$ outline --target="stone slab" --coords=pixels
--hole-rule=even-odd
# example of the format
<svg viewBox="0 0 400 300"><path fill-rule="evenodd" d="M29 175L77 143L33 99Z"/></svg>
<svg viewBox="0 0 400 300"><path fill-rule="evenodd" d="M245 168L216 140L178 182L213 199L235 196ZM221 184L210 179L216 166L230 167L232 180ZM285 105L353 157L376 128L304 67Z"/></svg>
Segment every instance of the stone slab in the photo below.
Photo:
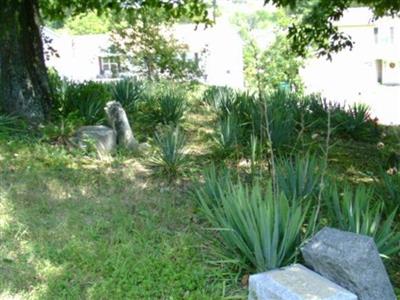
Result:
<svg viewBox="0 0 400 300"><path fill-rule="evenodd" d="M78 129L74 135L70 140L73 144L85 150L89 143L93 143L96 148L98 152L104 154L113 152L116 148L116 144L117 140L116 134L114 130L106 126L100 125L94 126L84 126Z"/></svg>
<svg viewBox="0 0 400 300"><path fill-rule="evenodd" d="M249 300L356 300L357 296L334 283L314 272L299 264L296 264L291 266L258 274L251 275L249 279Z"/></svg>
<svg viewBox="0 0 400 300"><path fill-rule="evenodd" d="M308 242L301 249L306 265L326 278L345 288L358 296L359 300L397 300L394 291L374 241L371 237L339 230L333 228L325 227L320 231Z"/></svg>

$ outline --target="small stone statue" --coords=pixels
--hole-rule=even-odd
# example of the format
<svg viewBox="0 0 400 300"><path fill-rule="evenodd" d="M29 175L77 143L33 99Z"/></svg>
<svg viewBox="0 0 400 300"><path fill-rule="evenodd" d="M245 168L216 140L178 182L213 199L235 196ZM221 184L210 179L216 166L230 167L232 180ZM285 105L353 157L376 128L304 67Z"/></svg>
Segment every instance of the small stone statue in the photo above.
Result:
<svg viewBox="0 0 400 300"><path fill-rule="evenodd" d="M101 125L93 126L84 126L78 129L70 140L73 145L80 148L87 148L87 144L93 144L96 148L98 152L103 154L107 153L111 153L115 151L116 147L121 146L129 150L136 152L145 151L148 147L146 143L140 144L138 143L134 136L125 111L120 103L116 101L108 101L104 109L105 110L110 127Z"/></svg>
<svg viewBox="0 0 400 300"><path fill-rule="evenodd" d="M105 107L105 111L107 115L108 121L110 125L115 131L117 134L117 144L130 150L137 151L139 148L139 144L136 139L135 139L131 128L125 111L120 103L116 101L108 101Z"/></svg>

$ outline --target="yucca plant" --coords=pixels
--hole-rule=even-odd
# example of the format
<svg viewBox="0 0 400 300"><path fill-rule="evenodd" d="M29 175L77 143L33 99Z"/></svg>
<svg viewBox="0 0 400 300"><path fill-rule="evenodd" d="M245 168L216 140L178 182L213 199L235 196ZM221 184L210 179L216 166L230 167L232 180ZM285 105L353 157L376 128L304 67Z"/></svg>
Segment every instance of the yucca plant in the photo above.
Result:
<svg viewBox="0 0 400 300"><path fill-rule="evenodd" d="M217 205L221 198L222 194L229 189L232 183L232 180L230 172L227 168L223 168L218 170L217 169L214 164L204 171L203 175L205 180L204 185L198 187L196 194L198 193L203 194L201 198L205 201L209 201L213 203L207 203L207 205L213 205L213 206Z"/></svg>
<svg viewBox="0 0 400 300"><path fill-rule="evenodd" d="M111 89L114 100L119 101L126 111L130 112L134 112L136 109L138 101L140 101L143 94L143 83L135 79L126 79L119 81L113 85L112 85Z"/></svg>
<svg viewBox="0 0 400 300"><path fill-rule="evenodd" d="M155 133L155 143L158 149L152 161L153 164L161 169L161 172L165 174L170 178L174 178L181 172L183 167L188 161L187 154L183 151L186 143L186 138L185 136L178 127L167 126L163 131Z"/></svg>
<svg viewBox="0 0 400 300"><path fill-rule="evenodd" d="M370 109L367 105L363 104L356 103L348 108L347 113L347 117L340 126L344 133L356 140L365 141L375 141L379 138L380 134L380 130L375 121L371 117L370 113Z"/></svg>
<svg viewBox="0 0 400 300"><path fill-rule="evenodd" d="M229 88L230 87L218 86L210 86L209 88L205 90L202 97L204 102L215 110L220 110L218 109L221 107L221 103L225 100L222 99L231 98L234 93L233 89Z"/></svg>
<svg viewBox="0 0 400 300"><path fill-rule="evenodd" d="M382 256L388 256L400 252L400 232L396 232L394 220L396 213L395 209L385 218L383 211L383 203L373 203L373 190L360 185L354 191L347 186L341 194L336 186L332 186L324 192L324 196L331 225L340 229L369 236L373 238Z"/></svg>
<svg viewBox="0 0 400 300"><path fill-rule="evenodd" d="M276 149L282 150L285 147L290 147L293 143L296 136L296 127L295 112L294 110L296 106L295 100L290 98L290 94L279 92L271 95L266 99L265 99L268 113L269 127L272 145Z"/></svg>
<svg viewBox="0 0 400 300"><path fill-rule="evenodd" d="M322 164L315 156L307 155L301 156L299 155L292 158L280 158L276 164L277 168L276 173L277 181L280 191L284 193L289 200L298 201L317 195L321 178L321 171L319 166Z"/></svg>
<svg viewBox="0 0 400 300"><path fill-rule="evenodd" d="M22 135L29 132L27 127L27 123L26 125L23 120L15 116L10 115L0 114L0 136L5 138L8 137L13 134Z"/></svg>
<svg viewBox="0 0 400 300"><path fill-rule="evenodd" d="M223 156L227 156L231 154L237 150L238 145L238 141L240 134L240 124L239 124L236 116L232 114L227 116L227 117L220 120L218 126L217 131L217 135L215 139L217 143L218 147L218 152Z"/></svg>
<svg viewBox="0 0 400 300"><path fill-rule="evenodd" d="M111 100L111 94L107 85L96 82L89 81L82 83L75 83L69 82L65 93L63 109L66 116L72 113L78 113L80 117L84 119L86 124L101 124L105 119L104 107L107 101Z"/></svg>
<svg viewBox="0 0 400 300"><path fill-rule="evenodd" d="M222 246L227 256L238 261L259 272L276 268L292 263L296 259L297 249L304 237L303 230L310 206L290 203L282 193L275 198L270 184L265 192L258 183L249 188L240 183L219 186L218 200L210 200L208 195L202 190L198 191L197 196L202 211L221 238Z"/></svg>
<svg viewBox="0 0 400 300"><path fill-rule="evenodd" d="M380 180L378 184L378 195L387 208L391 209L393 208L400 207L400 173L398 173L391 175L385 172L386 171L381 171Z"/></svg>
<svg viewBox="0 0 400 300"><path fill-rule="evenodd" d="M175 92L171 90L166 93L160 96L159 101L160 114L159 118L162 123L167 125L172 124L176 126L180 122L183 117L186 107L184 97L178 93L173 93Z"/></svg>

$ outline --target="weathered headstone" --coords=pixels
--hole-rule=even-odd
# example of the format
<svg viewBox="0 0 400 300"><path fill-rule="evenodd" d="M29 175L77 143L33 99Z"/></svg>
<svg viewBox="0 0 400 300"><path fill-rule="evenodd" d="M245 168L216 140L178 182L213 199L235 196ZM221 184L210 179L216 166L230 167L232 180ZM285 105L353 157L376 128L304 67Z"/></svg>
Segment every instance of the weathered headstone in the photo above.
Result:
<svg viewBox="0 0 400 300"><path fill-rule="evenodd" d="M296 264L288 267L250 276L249 281L249 300L334 300L357 300L357 296L334 283L314 272L299 264Z"/></svg>
<svg viewBox="0 0 400 300"><path fill-rule="evenodd" d="M89 145L93 145L99 153L103 154L107 154L113 152L116 148L116 142L117 136L114 130L106 126L100 125L96 126L84 126L78 129L70 140L74 145L85 150Z"/></svg>
<svg viewBox="0 0 400 300"><path fill-rule="evenodd" d="M127 149L135 151L139 150L139 144L134 137L132 130L130 125L125 111L120 103L116 101L109 101L106 105L105 109L108 119L110 126L116 131L117 135L117 143L123 147L127 148Z"/></svg>
<svg viewBox="0 0 400 300"><path fill-rule="evenodd" d="M320 274L357 295L360 300L395 300L396 297L384 266L376 246L373 239L370 237L326 227L320 231L307 243L302 247L301 251L307 265Z"/></svg>

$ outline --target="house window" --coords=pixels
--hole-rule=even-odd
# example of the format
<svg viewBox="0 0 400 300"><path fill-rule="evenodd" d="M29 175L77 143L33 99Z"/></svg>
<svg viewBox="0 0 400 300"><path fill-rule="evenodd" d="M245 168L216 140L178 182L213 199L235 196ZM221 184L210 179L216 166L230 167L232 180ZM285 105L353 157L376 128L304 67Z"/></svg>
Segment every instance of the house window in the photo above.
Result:
<svg viewBox="0 0 400 300"><path fill-rule="evenodd" d="M99 58L100 70L100 74L106 76L114 77L117 76L120 71L120 64L119 57L115 56L109 56L105 57L101 57Z"/></svg>

